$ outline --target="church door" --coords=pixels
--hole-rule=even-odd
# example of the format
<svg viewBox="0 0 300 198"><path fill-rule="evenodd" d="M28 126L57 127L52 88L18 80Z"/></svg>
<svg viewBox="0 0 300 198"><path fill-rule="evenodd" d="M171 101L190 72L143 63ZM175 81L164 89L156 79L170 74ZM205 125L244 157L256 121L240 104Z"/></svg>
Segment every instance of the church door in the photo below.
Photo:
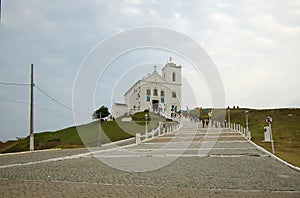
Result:
<svg viewBox="0 0 300 198"><path fill-rule="evenodd" d="M157 100L152 100L152 107L154 112L158 112L159 108L159 101Z"/></svg>

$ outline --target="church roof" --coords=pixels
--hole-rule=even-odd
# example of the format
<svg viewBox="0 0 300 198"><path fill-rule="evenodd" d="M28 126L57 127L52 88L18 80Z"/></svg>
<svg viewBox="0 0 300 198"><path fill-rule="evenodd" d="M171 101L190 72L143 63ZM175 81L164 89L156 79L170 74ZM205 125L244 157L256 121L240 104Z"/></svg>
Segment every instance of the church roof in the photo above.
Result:
<svg viewBox="0 0 300 198"><path fill-rule="evenodd" d="M154 71L150 74L147 75L149 76L145 76L140 80L139 80L133 85L128 89L124 95L125 95L129 92L130 92L131 89L135 87L138 83L143 82L151 82L166 83L170 83L166 81L156 70L156 66L154 66ZM157 77L157 81L155 81L151 80L151 78L155 77L153 76Z"/></svg>
<svg viewBox="0 0 300 198"><path fill-rule="evenodd" d="M127 104L114 102L115 105L118 106L129 106Z"/></svg>
<svg viewBox="0 0 300 198"><path fill-rule="evenodd" d="M154 70L151 74L147 74L149 75L144 77L140 80L139 80L133 85L128 89L124 95L127 95L130 91L131 90L135 87L136 87L137 84L141 82L150 82L164 83L169 84L170 82L163 78L156 70L157 66L154 66ZM177 65L172 61L172 57L171 56L162 70L163 71L168 66L174 67L177 68L181 69L181 65ZM157 79L156 81L150 79L154 77L154 76L158 78Z"/></svg>

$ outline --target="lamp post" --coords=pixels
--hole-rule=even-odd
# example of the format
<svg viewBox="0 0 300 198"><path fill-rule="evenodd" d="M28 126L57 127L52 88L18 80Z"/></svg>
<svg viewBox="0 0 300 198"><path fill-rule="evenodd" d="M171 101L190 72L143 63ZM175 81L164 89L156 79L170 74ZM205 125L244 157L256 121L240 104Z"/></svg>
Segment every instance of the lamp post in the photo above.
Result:
<svg viewBox="0 0 300 198"><path fill-rule="evenodd" d="M248 133L249 130L248 125L248 115L249 113L246 109L245 113L246 119L246 132Z"/></svg>
<svg viewBox="0 0 300 198"><path fill-rule="evenodd" d="M148 131L147 120L148 116L146 112L145 117L145 122L146 120L145 128L145 132L147 135Z"/></svg>
<svg viewBox="0 0 300 198"><path fill-rule="evenodd" d="M228 128L230 128L230 109L228 109Z"/></svg>
<svg viewBox="0 0 300 198"><path fill-rule="evenodd" d="M101 116L102 118L101 113L100 111L99 118L100 118L99 121L100 124L98 134L98 142L97 146L100 147L101 145L101 128L102 130L101 122L101 118L102 120Z"/></svg>

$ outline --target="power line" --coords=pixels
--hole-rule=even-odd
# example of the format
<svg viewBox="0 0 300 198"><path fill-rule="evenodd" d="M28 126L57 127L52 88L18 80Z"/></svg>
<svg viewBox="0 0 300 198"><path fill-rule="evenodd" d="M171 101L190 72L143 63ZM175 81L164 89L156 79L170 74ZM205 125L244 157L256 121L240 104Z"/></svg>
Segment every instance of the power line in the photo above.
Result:
<svg viewBox="0 0 300 198"><path fill-rule="evenodd" d="M68 117L59 113L53 111L38 105L33 105L36 107L48 112L58 115L67 119L72 120L72 118L70 117Z"/></svg>
<svg viewBox="0 0 300 198"><path fill-rule="evenodd" d="M0 82L0 85L13 86L29 86L32 84L24 83L16 83L4 82Z"/></svg>
<svg viewBox="0 0 300 198"><path fill-rule="evenodd" d="M1 99L0 100L1 101L2 101L14 103L25 104L30 104L27 102L19 101L15 100Z"/></svg>
<svg viewBox="0 0 300 198"><path fill-rule="evenodd" d="M73 109L65 105L54 98L52 97L39 87L37 85L33 84L34 88L35 87L41 92L53 101L63 107L74 112L87 115L90 115L90 113L81 112ZM0 85L11 86L29 86L32 84L26 83L22 83L6 82L0 82ZM9 101L7 100L7 102L10 102L21 103L23 102L13 101ZM5 101L6 101L5 99L0 99L0 100Z"/></svg>
<svg viewBox="0 0 300 198"><path fill-rule="evenodd" d="M45 111L55 114L68 119L73 119L70 117L68 117L64 115L51 110L44 107L37 105L33 105L36 107ZM4 99L0 98L0 101L8 102L12 103L23 104L29 105L29 102L27 102L15 100Z"/></svg>
<svg viewBox="0 0 300 198"><path fill-rule="evenodd" d="M90 115L90 113L81 112L73 109L63 104L54 98L52 97L40 88L41 87L35 86L37 89L53 101L63 107L74 112L87 115Z"/></svg>

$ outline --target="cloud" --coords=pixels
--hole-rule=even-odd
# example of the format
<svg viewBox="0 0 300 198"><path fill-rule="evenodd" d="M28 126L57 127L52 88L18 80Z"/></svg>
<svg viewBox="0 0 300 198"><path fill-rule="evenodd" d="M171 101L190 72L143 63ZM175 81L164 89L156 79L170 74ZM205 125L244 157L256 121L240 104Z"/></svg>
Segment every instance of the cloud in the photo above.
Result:
<svg viewBox="0 0 300 198"><path fill-rule="evenodd" d="M233 1L224 3L223 1L191 1L185 2L177 1L173 3L165 1L99 1L95 0L70 2L64 0L58 1L46 0L42 1L30 0L11 0L2 2L2 24L0 28L0 81L29 82L29 65L34 62L36 82L52 96L68 106L72 106L72 91L74 79L80 64L91 49L104 39L123 30L144 26L158 26L180 31L200 43L209 54L219 70L224 84L228 104L260 108L269 107L300 106L299 102L300 94L296 92L300 87L298 76L300 72L299 66L300 26L299 1ZM27 135L28 124L26 118L28 114L28 106L0 102L1 112L1 125L0 139ZM38 109L36 126L38 130L52 130L71 125L73 122L47 112ZM1 88L0 98L28 101L28 90L19 88ZM46 107L67 117L72 116L72 112L61 108L37 92L36 101L38 105ZM199 94L200 102L209 105L209 96ZM194 78L192 70L185 70L186 74ZM17 118L22 120L18 126L13 125ZM196 106L198 101L188 106ZM267 89L265 84L269 84L271 88ZM164 61L161 57L155 61Z"/></svg>

